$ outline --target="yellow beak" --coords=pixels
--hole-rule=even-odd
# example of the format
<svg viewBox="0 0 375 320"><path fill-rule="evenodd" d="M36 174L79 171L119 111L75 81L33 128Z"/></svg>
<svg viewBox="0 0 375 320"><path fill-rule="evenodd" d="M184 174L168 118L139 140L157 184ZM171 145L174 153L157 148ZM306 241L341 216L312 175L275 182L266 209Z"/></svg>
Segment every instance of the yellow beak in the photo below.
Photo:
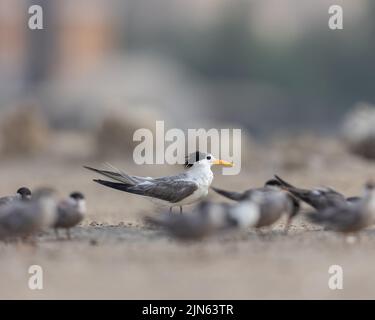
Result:
<svg viewBox="0 0 375 320"><path fill-rule="evenodd" d="M212 163L215 165L220 165L228 167L232 167L234 166L233 162L229 162L224 160L216 160Z"/></svg>

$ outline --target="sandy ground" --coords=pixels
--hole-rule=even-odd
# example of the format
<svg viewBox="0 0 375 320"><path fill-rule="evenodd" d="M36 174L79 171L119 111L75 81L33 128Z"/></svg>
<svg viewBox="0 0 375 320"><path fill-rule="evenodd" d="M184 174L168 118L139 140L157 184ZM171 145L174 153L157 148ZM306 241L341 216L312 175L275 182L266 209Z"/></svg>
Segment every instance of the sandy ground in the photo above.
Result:
<svg viewBox="0 0 375 320"><path fill-rule="evenodd" d="M62 196L73 190L81 190L87 195L89 210L88 218L78 227L73 230L73 239L57 241L52 232L41 235L36 246L9 244L0 244L0 298L6 299L19 298L25 299L66 298L142 299L146 298L165 299L260 299L264 298L279 299L312 299L375 298L375 279L373 275L375 238L375 230L366 230L361 234L360 241L349 245L338 235L308 224L302 216L295 220L289 236L281 233L282 221L262 236L251 230L240 234L222 236L197 243L185 244L177 242L156 229L151 229L142 225L142 214L156 214L152 204L142 198L107 189L91 182L95 175L82 169L82 164L101 165L93 162L55 158L46 160L1 160L0 173L0 194L8 194L21 185L28 185L32 188L43 185L54 185ZM289 159L290 152L280 152L281 147L274 147L271 151L263 150L267 161L257 161L259 154L243 161L241 176L223 176L216 170L214 185L237 190L260 185L274 173L278 173L292 182L302 186L331 185L348 195L359 194L364 181L373 176L375 165L346 154L342 149L332 152L333 148L305 153L309 161ZM131 165L124 160L113 163L135 174L154 175L170 174L182 169L168 166L155 167L151 166L142 167ZM33 291L28 288L28 267L34 264L42 266L44 273L44 289ZM341 265L344 272L344 290L330 290L328 286L329 275L328 270L331 265ZM224 201L218 195L210 194L211 200Z"/></svg>

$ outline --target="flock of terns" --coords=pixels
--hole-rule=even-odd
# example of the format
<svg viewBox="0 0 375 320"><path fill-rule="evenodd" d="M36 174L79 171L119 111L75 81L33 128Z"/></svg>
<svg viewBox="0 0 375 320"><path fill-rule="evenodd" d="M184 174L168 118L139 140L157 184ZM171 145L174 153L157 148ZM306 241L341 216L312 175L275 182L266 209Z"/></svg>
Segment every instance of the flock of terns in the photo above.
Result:
<svg viewBox="0 0 375 320"><path fill-rule="evenodd" d="M23 239L28 239L49 228L54 228L57 238L59 237L58 230L65 229L68 238L70 239L70 229L82 221L86 214L86 202L83 194L79 192L73 192L65 199L58 201L55 198L55 190L48 188L40 188L31 193L30 189L23 187L18 189L16 195L4 197L0 198L0 240L7 241Z"/></svg>
<svg viewBox="0 0 375 320"><path fill-rule="evenodd" d="M111 166L110 170L103 170L85 166L85 168L108 178L110 180L93 179L96 183L114 189L147 197L159 206L170 208L168 212L163 212L156 216L144 216L144 222L160 227L173 237L183 240L200 239L204 237L229 231L244 230L251 228L257 229L270 226L286 215L285 232L286 234L293 219L301 210L301 200L314 209L304 213L310 221L327 229L348 235L353 234L375 223L375 184L368 182L364 188L364 194L360 197L347 197L331 188L300 189L292 185L276 175L262 187L250 189L243 192L235 192L212 187L213 174L211 170L212 165L233 166L230 162L216 159L214 156L197 151L186 158L186 170L178 175L157 178L136 176L131 175ZM82 192L73 192L66 199L56 200L52 189L45 188L37 189L33 193L27 188L23 187L18 190L16 195L0 198L0 240L27 239L49 228L53 228L59 238L58 229L65 229L69 239L70 229L80 223L86 215L86 203ZM232 202L218 203L205 200L210 188L220 195L232 200ZM193 211L182 215L183 206L200 202ZM179 207L181 215L171 213L173 207Z"/></svg>

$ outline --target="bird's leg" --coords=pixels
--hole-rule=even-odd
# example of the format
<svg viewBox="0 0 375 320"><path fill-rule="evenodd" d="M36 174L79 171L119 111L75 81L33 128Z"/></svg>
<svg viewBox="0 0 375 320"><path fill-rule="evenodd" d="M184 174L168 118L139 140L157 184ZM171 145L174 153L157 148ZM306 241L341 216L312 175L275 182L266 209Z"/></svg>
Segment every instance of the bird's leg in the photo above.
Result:
<svg viewBox="0 0 375 320"><path fill-rule="evenodd" d="M21 239L22 243L29 243L33 242L34 236L33 238L31 234L26 234L28 235L24 235Z"/></svg>
<svg viewBox="0 0 375 320"><path fill-rule="evenodd" d="M182 210L182 206L180 206L180 213L181 215L183 211Z"/></svg>
<svg viewBox="0 0 375 320"><path fill-rule="evenodd" d="M287 218L286 224L285 222L284 233L287 234L288 234L289 229L291 224L292 218L293 217L289 216Z"/></svg>
<svg viewBox="0 0 375 320"><path fill-rule="evenodd" d="M57 228L55 228L54 231L55 231L55 235L57 240L59 239L59 233Z"/></svg>
<svg viewBox="0 0 375 320"><path fill-rule="evenodd" d="M35 248L37 245L37 240L35 235L30 235L29 240L30 245L31 243L32 248Z"/></svg>
<svg viewBox="0 0 375 320"><path fill-rule="evenodd" d="M68 239L71 240L70 228L67 228L66 230L66 234Z"/></svg>
<svg viewBox="0 0 375 320"><path fill-rule="evenodd" d="M23 242L22 238L16 237L17 238L12 238L8 239L8 244L12 243L13 242L14 242L17 250L21 250L23 246Z"/></svg>
<svg viewBox="0 0 375 320"><path fill-rule="evenodd" d="M262 229L260 228L255 228L255 233L256 231L257 236L261 237L264 236L264 233Z"/></svg>

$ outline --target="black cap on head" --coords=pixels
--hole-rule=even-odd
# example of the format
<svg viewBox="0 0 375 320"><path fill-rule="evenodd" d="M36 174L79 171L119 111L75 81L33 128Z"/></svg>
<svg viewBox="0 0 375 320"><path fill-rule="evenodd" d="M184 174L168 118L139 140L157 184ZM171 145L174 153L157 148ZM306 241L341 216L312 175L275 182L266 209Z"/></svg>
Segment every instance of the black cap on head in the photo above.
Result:
<svg viewBox="0 0 375 320"><path fill-rule="evenodd" d="M272 179L268 180L265 184L265 186L276 186L281 187L282 185L278 180L274 179Z"/></svg>
<svg viewBox="0 0 375 320"><path fill-rule="evenodd" d="M70 197L76 200L80 200L84 199L84 195L80 192L72 192L70 195Z"/></svg>
<svg viewBox="0 0 375 320"><path fill-rule="evenodd" d="M192 153L185 158L185 167L188 168L192 167L194 163L204 159L206 158L206 154L198 151L197 151L193 153Z"/></svg>
<svg viewBox="0 0 375 320"><path fill-rule="evenodd" d="M30 189L29 189L26 187L22 187L17 190L17 194L21 195L22 198L27 198L31 196L31 192Z"/></svg>

